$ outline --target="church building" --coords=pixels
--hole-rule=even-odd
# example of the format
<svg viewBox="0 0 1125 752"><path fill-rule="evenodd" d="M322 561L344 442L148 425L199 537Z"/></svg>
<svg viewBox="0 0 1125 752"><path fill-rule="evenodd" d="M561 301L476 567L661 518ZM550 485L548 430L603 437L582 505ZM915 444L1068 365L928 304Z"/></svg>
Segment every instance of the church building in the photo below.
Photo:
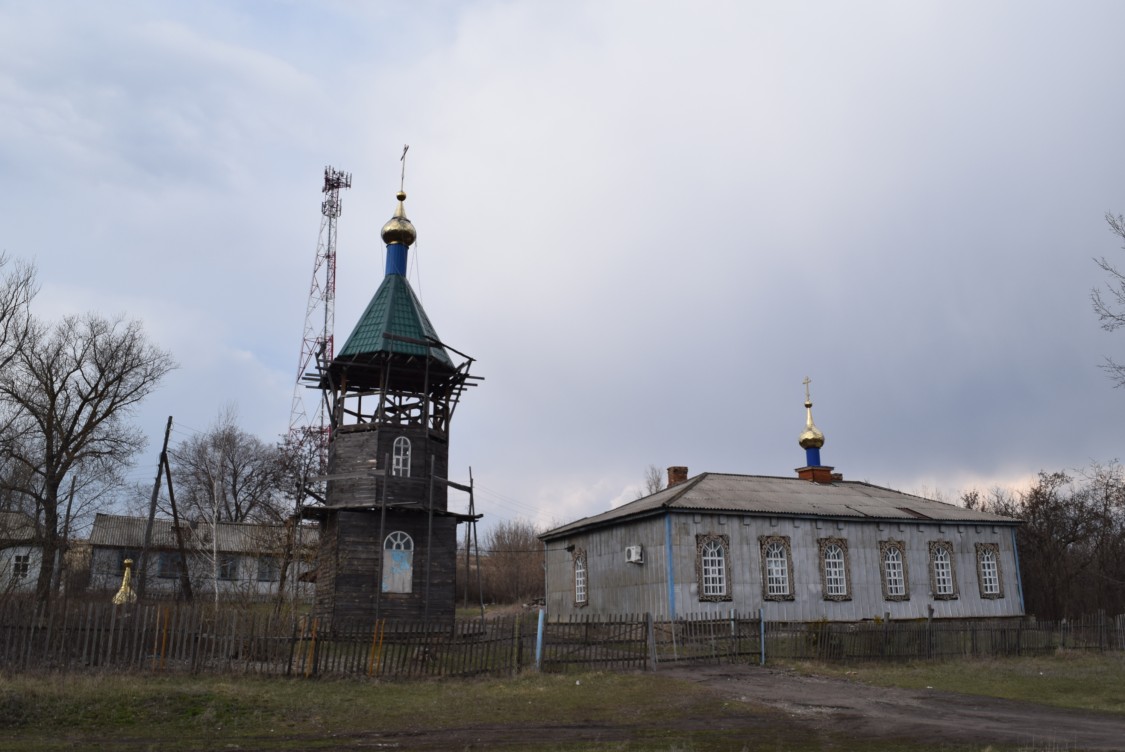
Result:
<svg viewBox="0 0 1125 752"><path fill-rule="evenodd" d="M648 613L670 619L689 615L762 614L767 621L860 621L869 619L966 618L1019 617L1024 611L1015 533L1018 520L986 512L972 510L861 482L848 481L820 460L824 436L813 422L806 381L806 427L798 439L807 459L794 478L705 472L690 478L686 467L669 467L667 489L606 512L564 525L542 534L546 552L546 606L548 615Z"/></svg>
<svg viewBox="0 0 1125 752"><path fill-rule="evenodd" d="M397 210L380 232L386 247L385 277L341 350L326 364L321 364L316 378L331 415L325 504L305 506L303 515L320 521L320 544L316 572L315 616L332 623L377 620L452 620L454 613L457 524L474 518L448 510L448 488L469 489L448 480L450 424L463 391L480 377L469 376L470 357L456 363L440 339L406 277L408 252L417 234L404 209L405 193L399 191Z"/></svg>

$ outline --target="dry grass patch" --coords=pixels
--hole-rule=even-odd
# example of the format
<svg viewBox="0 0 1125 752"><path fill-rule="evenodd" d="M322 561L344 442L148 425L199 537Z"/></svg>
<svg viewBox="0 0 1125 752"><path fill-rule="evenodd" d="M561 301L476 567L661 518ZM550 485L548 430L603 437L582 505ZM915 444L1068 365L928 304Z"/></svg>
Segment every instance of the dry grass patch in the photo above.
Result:
<svg viewBox="0 0 1125 752"><path fill-rule="evenodd" d="M1060 651L1050 656L1015 658L988 658L942 662L915 662L903 664L869 663L848 665L801 663L793 666L804 673L845 678L881 686L921 689L926 688L1031 702L1059 707L1125 714L1125 653L1087 653L1075 651Z"/></svg>

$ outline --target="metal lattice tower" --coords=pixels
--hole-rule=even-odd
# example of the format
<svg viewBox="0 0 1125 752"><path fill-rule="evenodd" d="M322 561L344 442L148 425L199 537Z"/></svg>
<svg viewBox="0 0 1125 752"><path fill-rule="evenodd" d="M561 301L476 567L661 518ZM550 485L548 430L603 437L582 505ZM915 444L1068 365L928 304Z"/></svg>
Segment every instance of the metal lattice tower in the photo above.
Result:
<svg viewBox="0 0 1125 752"><path fill-rule="evenodd" d="M302 441L310 434L316 434L319 440L322 468L326 463L328 422L323 401L319 399L316 420L310 420L305 401L306 388L302 383L302 378L318 358L323 363L331 362L334 356L333 330L334 324L337 222L341 210L340 189L351 188L351 174L327 166L324 171L323 198L321 206L322 218L306 311L301 349L292 401L289 434L291 441Z"/></svg>

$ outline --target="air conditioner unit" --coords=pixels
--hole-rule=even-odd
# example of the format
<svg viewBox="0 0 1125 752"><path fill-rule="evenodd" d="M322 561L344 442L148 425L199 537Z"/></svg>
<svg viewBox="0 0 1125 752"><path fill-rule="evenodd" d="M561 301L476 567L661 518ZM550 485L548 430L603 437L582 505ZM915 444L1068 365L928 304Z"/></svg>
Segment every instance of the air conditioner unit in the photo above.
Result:
<svg viewBox="0 0 1125 752"><path fill-rule="evenodd" d="M626 549L626 559L628 563L641 564L643 563L643 547L639 545L629 546Z"/></svg>

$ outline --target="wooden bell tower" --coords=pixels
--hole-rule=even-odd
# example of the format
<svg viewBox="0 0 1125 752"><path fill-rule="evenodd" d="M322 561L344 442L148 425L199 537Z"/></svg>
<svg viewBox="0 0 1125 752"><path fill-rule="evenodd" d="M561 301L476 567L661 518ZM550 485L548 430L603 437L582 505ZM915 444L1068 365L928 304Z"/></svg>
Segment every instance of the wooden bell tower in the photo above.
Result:
<svg viewBox="0 0 1125 752"><path fill-rule="evenodd" d="M321 521L314 614L332 623L387 620L453 620L455 598L457 525L477 517L448 511L448 487L467 488L448 480L448 456L451 420L464 390L480 379L468 373L473 360L442 343L406 278L407 254L417 235L404 210L405 193L400 191L394 216L383 226L381 235L388 251L384 279L342 349L314 375L330 414L327 487L324 504L304 507L304 515Z"/></svg>

